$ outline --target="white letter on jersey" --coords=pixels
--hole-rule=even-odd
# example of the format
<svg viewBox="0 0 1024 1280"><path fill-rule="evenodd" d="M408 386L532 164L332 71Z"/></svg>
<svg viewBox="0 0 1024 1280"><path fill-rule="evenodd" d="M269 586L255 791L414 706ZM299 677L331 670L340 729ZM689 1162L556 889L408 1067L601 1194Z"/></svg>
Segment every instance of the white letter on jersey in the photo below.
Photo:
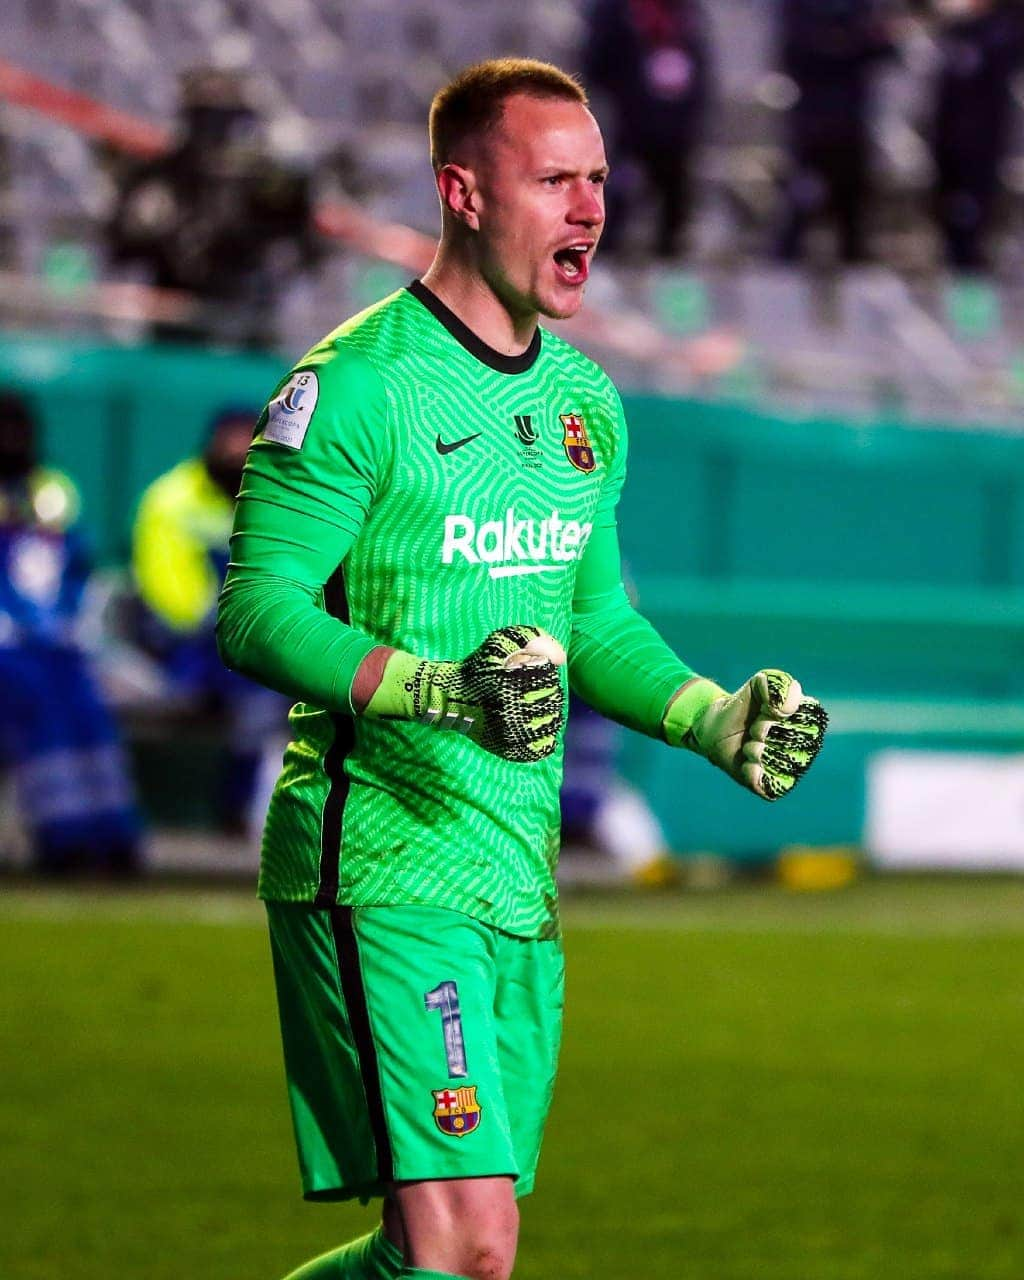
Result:
<svg viewBox="0 0 1024 1280"><path fill-rule="evenodd" d="M456 552L460 552L469 563L478 563L478 558L473 548L473 542L476 532L475 522L469 517L458 515L450 515L445 518L444 540L442 555L442 563L452 564Z"/></svg>
<svg viewBox="0 0 1024 1280"><path fill-rule="evenodd" d="M581 538L581 527L578 521L571 520L564 523L560 545L554 553L554 558L559 560L570 561L576 558Z"/></svg>
<svg viewBox="0 0 1024 1280"><path fill-rule="evenodd" d="M268 417L262 433L264 439L295 449L301 449L318 397L319 387L316 373L308 370L295 373L268 407Z"/></svg>
<svg viewBox="0 0 1024 1280"><path fill-rule="evenodd" d="M504 533L504 558L508 560L521 560L529 558L521 540L527 528L527 520L516 520L514 507L510 507L506 510Z"/></svg>
<svg viewBox="0 0 1024 1280"><path fill-rule="evenodd" d="M479 557L484 563L499 563L504 560L504 525L502 521L491 521L482 525L477 533L476 546Z"/></svg>

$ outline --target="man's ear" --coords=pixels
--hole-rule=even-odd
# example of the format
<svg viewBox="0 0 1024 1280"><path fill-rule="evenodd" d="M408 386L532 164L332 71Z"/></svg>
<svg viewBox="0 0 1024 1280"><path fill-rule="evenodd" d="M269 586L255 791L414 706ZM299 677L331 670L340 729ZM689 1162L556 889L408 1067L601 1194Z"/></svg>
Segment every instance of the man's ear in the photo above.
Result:
<svg viewBox="0 0 1024 1280"><path fill-rule="evenodd" d="M479 229L479 190L473 170L453 163L448 163L438 171L437 182L442 208L447 211L458 221L472 230Z"/></svg>

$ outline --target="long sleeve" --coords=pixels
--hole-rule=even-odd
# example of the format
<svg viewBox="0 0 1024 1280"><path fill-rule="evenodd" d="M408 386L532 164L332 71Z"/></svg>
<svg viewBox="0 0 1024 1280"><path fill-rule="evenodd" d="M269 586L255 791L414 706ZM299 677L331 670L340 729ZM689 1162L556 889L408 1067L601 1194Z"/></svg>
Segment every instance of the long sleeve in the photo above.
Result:
<svg viewBox="0 0 1024 1280"><path fill-rule="evenodd" d="M589 542L578 569L573 604L573 623L568 659L571 688L587 703L610 718L653 737L662 737L662 717L673 693L695 674L670 648L653 626L632 607L622 581L616 510L625 475L627 440L624 417L620 407L619 449L608 471Z"/></svg>
<svg viewBox="0 0 1024 1280"><path fill-rule="evenodd" d="M226 664L279 691L328 710L351 712L350 690L357 669L377 642L330 613L333 592L330 585L365 521L387 462L387 395L378 373L354 350L328 348L303 362L281 387L261 417L246 464L231 541L231 560L221 597L217 629L219 648Z"/></svg>

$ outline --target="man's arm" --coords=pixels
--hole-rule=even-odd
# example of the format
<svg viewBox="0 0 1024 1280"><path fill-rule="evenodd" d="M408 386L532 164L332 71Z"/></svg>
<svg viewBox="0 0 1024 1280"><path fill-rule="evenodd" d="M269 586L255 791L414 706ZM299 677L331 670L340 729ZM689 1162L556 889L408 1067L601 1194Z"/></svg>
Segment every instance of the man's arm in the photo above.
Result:
<svg viewBox="0 0 1024 1280"><path fill-rule="evenodd" d="M591 536L578 569L573 602L573 623L569 654L570 684L583 700L608 717L651 736L702 755L763 799L774 800L792 788L814 760L823 738L828 716L814 699L804 698L799 683L785 672L761 670L733 695L695 672L677 657L649 622L632 608L622 582L616 518L617 503L625 472L625 418L620 421L620 452L610 467Z"/></svg>
<svg viewBox="0 0 1024 1280"><path fill-rule="evenodd" d="M615 454L608 460L591 535L578 567L573 598L572 628L568 658L570 685L584 701L607 717L654 738L663 738L663 719L668 705L684 686L698 679L692 669L672 651L652 625L633 608L623 584L616 513L626 473L628 429L620 398L609 383L615 426Z"/></svg>
<svg viewBox="0 0 1024 1280"><path fill-rule="evenodd" d="M231 560L220 603L216 635L225 664L274 689L332 711L352 712L351 692L357 671L378 643L321 607L324 588L339 570L365 520L375 494L386 445L386 398L380 379L364 360L349 352L309 367L310 379L290 403L299 407L286 422L279 401L298 374L286 380L262 417L247 459L231 540Z"/></svg>
<svg viewBox="0 0 1024 1280"><path fill-rule="evenodd" d="M608 717L652 737L663 738L662 724L667 706L682 687L697 678L691 668L677 657L651 624L632 607L621 579L621 562L615 518L596 524L578 569L573 606L572 631L568 658L570 685L587 703Z"/></svg>
<svg viewBox="0 0 1024 1280"><path fill-rule="evenodd" d="M568 667L572 687L588 704L618 722L701 755L767 801L777 799L791 789L811 765L822 743L828 717L818 702L803 696L800 684L785 672L762 669L732 696L713 681L698 675L677 657L652 626L631 607L620 579L617 537L612 527L593 534L579 569Z"/></svg>
<svg viewBox="0 0 1024 1280"><path fill-rule="evenodd" d="M379 377L359 356L350 353L291 376L261 419L246 464L231 543L231 562L220 602L216 637L225 663L274 689L327 710L381 719L415 720L430 727L458 731L501 758L525 763L551 755L565 715L562 689L555 667L564 659L534 627L512 625L495 631L461 661L433 662L387 646L326 610L342 580L341 567L366 518L387 464L387 399Z"/></svg>

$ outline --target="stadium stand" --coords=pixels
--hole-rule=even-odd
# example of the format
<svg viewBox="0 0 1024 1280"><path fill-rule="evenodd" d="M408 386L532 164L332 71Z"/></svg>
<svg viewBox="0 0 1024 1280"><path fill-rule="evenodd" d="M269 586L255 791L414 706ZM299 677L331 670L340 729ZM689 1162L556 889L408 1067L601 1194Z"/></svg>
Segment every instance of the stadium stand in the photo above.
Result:
<svg viewBox="0 0 1024 1280"><path fill-rule="evenodd" d="M360 204L370 216L431 232L437 215L420 145L426 105L446 73L470 59L499 51L537 55L575 66L581 33L581 4L554 0L525 0L512 11L494 0L475 5L472 24L453 5L429 0L400 5L369 0L339 6L324 0L199 0L186 6L139 0L13 0L5 11L5 64L0 64L0 129L4 149L1 252L5 266L35 279L54 270L51 250L70 243L80 249L79 276L107 276L102 227L113 197L110 170L86 135L104 134L118 147L144 148L172 127L181 72L199 64L255 68L272 146L319 173L316 183L325 199L338 192L328 162L348 146L366 178ZM1021 403L1019 352L1024 337L1013 236L1006 239L996 321L963 348L953 359L941 278L919 272L936 255L925 217L928 159L920 131L924 97L936 54L934 34L924 21L906 22L900 61L881 70L872 129L878 192L873 218L876 245L885 261L912 272L901 285L884 266L866 282L817 273L780 275L759 264L776 214L783 160L779 145L781 113L792 100L792 86L773 68L772 10L753 0L724 0L708 9L714 36L716 96L699 165L701 194L690 271L707 294L706 323L749 334L747 365L722 388L697 377L705 391L752 389L790 404L860 412L893 409L928 417L941 405L958 418L1007 420ZM283 304L278 342L289 351L305 344L325 314L344 313L349 296L337 287L360 273L325 271L323 281L299 281ZM605 342L594 346L617 378L672 391L693 389L692 370L666 372ZM600 272L612 303L627 296L640 313L662 324L651 274L641 268ZM41 89L12 91L11 71L103 104L101 117ZM1009 230L1019 221L1014 159L1006 168ZM7 313L24 320L24 285L8 292ZM105 315L109 306L87 306L79 290L78 314ZM1018 109L1013 156L1022 152ZM77 131L66 126L77 109ZM880 346L889 353L879 371Z"/></svg>

